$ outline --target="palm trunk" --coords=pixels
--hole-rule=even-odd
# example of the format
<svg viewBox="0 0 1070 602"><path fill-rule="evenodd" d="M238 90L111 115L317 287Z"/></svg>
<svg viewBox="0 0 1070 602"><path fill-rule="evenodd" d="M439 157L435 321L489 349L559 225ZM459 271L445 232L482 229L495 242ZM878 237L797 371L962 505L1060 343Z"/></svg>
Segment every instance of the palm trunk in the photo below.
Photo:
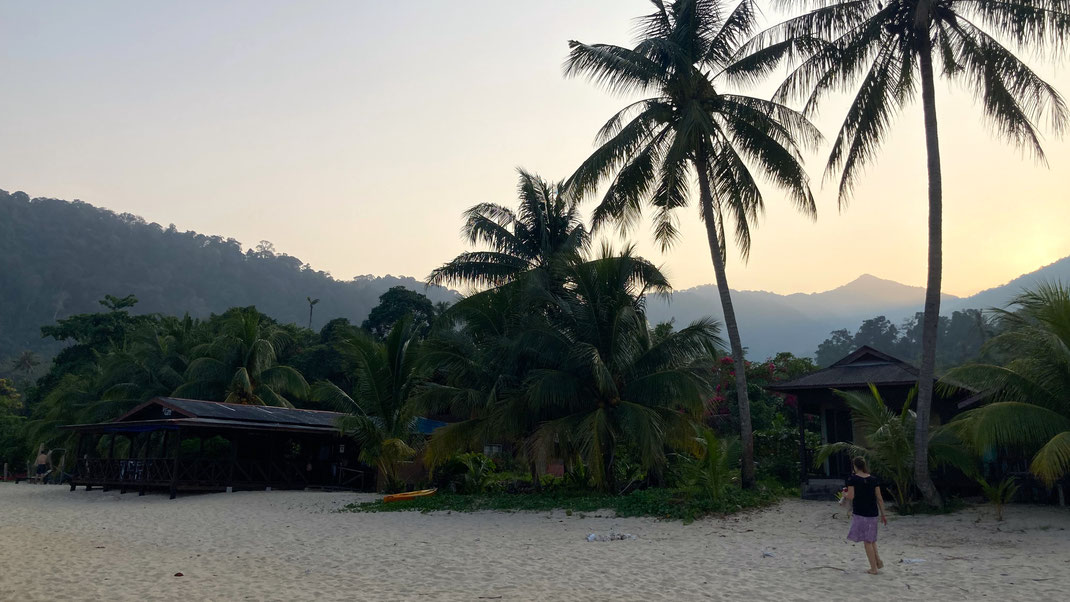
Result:
<svg viewBox="0 0 1070 602"><path fill-rule="evenodd" d="M915 481L926 502L935 506L941 505L940 497L929 474L928 455L929 432L934 382L942 271L942 180L937 123L934 76L931 45L928 39L928 18L925 16L924 33L919 46L919 59L922 82L922 93L927 155L929 215L928 271L922 330L922 355L919 373L914 465Z"/></svg>
<svg viewBox="0 0 1070 602"><path fill-rule="evenodd" d="M742 454L741 463L741 484L743 488L752 488L755 482L754 450L748 391L745 371L744 354L726 275L725 262L721 254L713 206L709 179L705 167L708 163L705 148L700 148L695 163L699 183L701 211L706 230L716 277L716 281L722 307L724 320L734 364L737 400L739 413Z"/></svg>

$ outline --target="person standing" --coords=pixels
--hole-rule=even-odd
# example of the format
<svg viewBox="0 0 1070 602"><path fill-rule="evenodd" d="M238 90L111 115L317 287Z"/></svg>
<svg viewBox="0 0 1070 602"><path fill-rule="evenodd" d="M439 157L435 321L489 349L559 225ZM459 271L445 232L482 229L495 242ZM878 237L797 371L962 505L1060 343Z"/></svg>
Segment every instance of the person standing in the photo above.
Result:
<svg viewBox="0 0 1070 602"><path fill-rule="evenodd" d="M853 515L847 540L863 543L870 566L869 574L878 574L883 565L878 553L877 546L878 516L881 523L887 525L883 502L878 479L870 474L865 459L859 456L854 458L852 462L853 474L846 479L847 492L845 497L853 502Z"/></svg>
<svg viewBox="0 0 1070 602"><path fill-rule="evenodd" d="M35 477L39 482L43 482L44 477L48 470L49 458L50 454L46 452L44 444L40 444L39 451L35 462L36 466Z"/></svg>

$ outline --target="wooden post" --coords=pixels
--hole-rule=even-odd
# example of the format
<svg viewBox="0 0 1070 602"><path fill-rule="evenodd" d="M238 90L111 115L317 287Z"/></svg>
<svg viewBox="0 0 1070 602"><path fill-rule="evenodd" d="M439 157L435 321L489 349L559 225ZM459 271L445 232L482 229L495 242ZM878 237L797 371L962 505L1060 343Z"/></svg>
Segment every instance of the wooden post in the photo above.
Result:
<svg viewBox="0 0 1070 602"><path fill-rule="evenodd" d="M183 433L181 429L179 429L176 437L175 446L172 478L170 488L170 499L174 500L177 496L177 485L179 465L179 458L181 450L181 445L183 437Z"/></svg>
<svg viewBox="0 0 1070 602"><path fill-rule="evenodd" d="M148 475L148 458L152 440L153 431L147 431L143 435L145 439L139 458L140 466L140 477L141 485L138 493L139 497L145 495L147 486L146 482Z"/></svg>
<svg viewBox="0 0 1070 602"><path fill-rule="evenodd" d="M233 490L233 484L234 474L237 456L237 443L238 437L237 433L234 433L230 442L230 460L228 472L228 476L226 486L226 492L230 494Z"/></svg>
<svg viewBox="0 0 1070 602"><path fill-rule="evenodd" d="M802 496L805 492L805 487L808 482L808 466L806 450L805 433L805 416L802 410L802 401L797 395L796 399L797 419L799 431L800 469L800 495Z"/></svg>
<svg viewBox="0 0 1070 602"><path fill-rule="evenodd" d="M6 461L3 466L3 480L5 483L8 479L8 464Z"/></svg>
<svg viewBox="0 0 1070 602"><path fill-rule="evenodd" d="M113 461L114 461L116 433L112 431L109 447L107 460L102 480L102 491L108 491L109 488L108 483L108 479L110 476Z"/></svg>

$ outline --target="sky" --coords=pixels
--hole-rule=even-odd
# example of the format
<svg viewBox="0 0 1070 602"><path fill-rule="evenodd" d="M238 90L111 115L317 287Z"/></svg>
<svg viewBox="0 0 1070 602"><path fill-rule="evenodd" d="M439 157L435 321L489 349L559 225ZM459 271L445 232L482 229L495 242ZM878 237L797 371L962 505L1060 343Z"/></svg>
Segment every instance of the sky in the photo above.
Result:
<svg viewBox="0 0 1070 602"><path fill-rule="evenodd" d="M460 236L462 210L482 201L514 206L518 166L555 180L566 178L592 150L596 130L630 100L561 74L569 40L630 45L634 18L649 11L647 0L436 1L148 2L41 3L0 0L0 188L45 197L76 199L183 229L236 238L249 248L261 240L343 280L364 274L423 276L467 247ZM822 179L827 145L806 160L818 198L818 220L803 218L771 187L746 265L733 253L727 269L731 288L791 293L829 290L866 273L920 287L925 283L927 210L924 143L920 108L901 112L886 144L843 212L837 207L835 182ZM1070 255L1070 139L1045 137L1046 167L993 136L969 91L940 84L937 89L944 176L944 292L965 297ZM681 210L682 240L664 254L652 242L648 227L631 234L642 254L662 266L677 289L713 282L713 270L697 208ZM814 120L831 137L843 116L844 99L833 99ZM1070 94L1070 73L1038 59L1029 62L1064 94Z"/></svg>

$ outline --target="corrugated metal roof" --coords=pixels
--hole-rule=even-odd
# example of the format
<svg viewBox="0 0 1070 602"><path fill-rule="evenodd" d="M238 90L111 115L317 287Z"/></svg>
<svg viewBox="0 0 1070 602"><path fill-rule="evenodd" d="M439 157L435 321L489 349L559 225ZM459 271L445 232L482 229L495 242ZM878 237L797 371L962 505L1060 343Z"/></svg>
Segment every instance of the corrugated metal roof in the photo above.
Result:
<svg viewBox="0 0 1070 602"><path fill-rule="evenodd" d="M267 423L285 425L319 426L333 427L343 414L336 412L294 409L268 406L247 405L164 397L151 400L160 405L174 409L192 418L210 418L219 420ZM123 420L125 416L118 419Z"/></svg>

